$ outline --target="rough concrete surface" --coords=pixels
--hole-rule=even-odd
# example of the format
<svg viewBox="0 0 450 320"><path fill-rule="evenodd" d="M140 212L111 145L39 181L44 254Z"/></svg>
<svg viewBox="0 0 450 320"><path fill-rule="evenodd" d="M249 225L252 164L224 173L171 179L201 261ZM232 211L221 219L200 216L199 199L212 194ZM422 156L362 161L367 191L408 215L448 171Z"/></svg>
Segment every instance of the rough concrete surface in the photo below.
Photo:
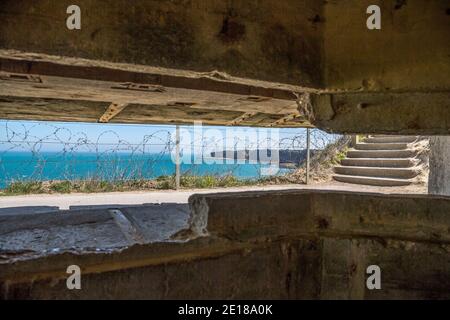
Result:
<svg viewBox="0 0 450 320"><path fill-rule="evenodd" d="M135 0L132 5L126 0L118 0L99 6L98 1L80 0L76 4L82 8L83 22L81 32L70 32L65 26L67 7L73 3L67 0L49 1L3 0L0 5L0 12L3 22L0 28L0 47L13 49L120 62L124 62L206 72L217 70L236 76L295 84L318 84L322 73L317 69L321 56L320 28L311 19L321 14L321 3L314 0L296 1L255 0L226 2L219 0L158 1L152 0Z"/></svg>
<svg viewBox="0 0 450 320"><path fill-rule="evenodd" d="M0 70L20 74L21 81L2 80L0 116L5 119L27 119L61 121L109 121L123 123L176 123L187 124L199 119L210 125L241 125L275 127L317 127L330 132L448 135L450 118L450 65L448 57L450 53L448 0L378 1L382 14L382 30L367 30L367 6L375 4L369 0L323 1L304 0L222 1L218 0L156 1L135 0L131 6L124 0L117 0L98 11L97 1L81 0L77 3L82 9L83 25L81 30L70 31L65 28L66 10L69 0L47 1L3 0L0 4L0 46L4 54L10 50L21 50L25 53L0 58ZM43 76L41 85L25 80L30 74ZM144 65L138 73L131 64ZM128 71L115 63L128 63ZM253 80L269 81L264 85ZM56 76L66 78L62 83ZM50 58L41 54L56 55ZM92 59L80 61L75 58Z"/></svg>
<svg viewBox="0 0 450 320"><path fill-rule="evenodd" d="M148 243L169 240L171 236L186 227L189 215L187 205L179 204L166 204L162 205L151 205L113 209L81 209L65 211L43 213L6 215L0 216L0 254L11 256L15 254L24 252L38 254L43 251L49 253L67 250L81 250L100 251L115 248L120 248L139 243Z"/></svg>
<svg viewBox="0 0 450 320"><path fill-rule="evenodd" d="M284 185L252 186L227 188L184 190L146 191L82 194L80 193L68 194L47 194L12 196L0 196L0 215L33 213L73 209L117 208L128 206L141 205L159 203L187 203L190 196L194 194L213 193L241 192L248 191L267 191L271 190L275 191L292 189L309 190L359 191L381 193L407 193L420 194L427 193L427 189L425 185L416 185L405 187L382 187L358 185L343 183L331 182L317 183L309 185L291 184Z"/></svg>
<svg viewBox="0 0 450 320"><path fill-rule="evenodd" d="M0 47L19 50L110 61L142 64L188 70L205 71L219 70L235 76L316 87L351 90L385 90L406 89L414 91L450 88L448 55L450 51L448 13L448 2L444 0L427 1L417 0L403 1L391 0L374 2L369 0L328 1L298 0L231 1L225 2L219 0L159 1L134 0L132 7L126 0L118 0L99 9L96 1L78 0L83 16L82 28L78 33L65 29L66 8L73 3L67 0L49 1L4 0L0 5L3 22L0 28ZM382 30L370 30L366 29L367 7L373 4L380 5L382 13Z"/></svg>
<svg viewBox="0 0 450 320"><path fill-rule="evenodd" d="M450 195L450 136L435 136L430 138L430 159L429 163L430 167L430 171L428 185L428 190L430 194Z"/></svg>
<svg viewBox="0 0 450 320"><path fill-rule="evenodd" d="M82 8L82 30L73 33L65 28L67 0L50 1L2 0L0 4L0 48L21 50L31 57L34 52L165 68L156 72L137 72L92 66L68 65L61 59L58 69L36 54L34 60L1 59L0 70L22 73L13 77L3 76L0 111L4 119L22 119L163 123L188 123L198 118L215 125L246 124L268 126L282 126L290 121L302 126L312 124L325 130L344 133L449 134L450 112L449 9L447 0L378 1L382 11L382 30L368 30L366 9L374 1L252 0L246 1L194 0L172 1L116 0L99 10L97 1L79 0L77 4ZM418 194L426 187L400 190L400 195L377 188L333 185L325 189L281 190L191 195L188 210L185 199L191 193L177 194L168 192L154 197L173 204L130 206L144 203L148 194L97 195L85 202L85 195L12 197L0 197L0 299L11 299L203 298L364 299L395 298L450 299L450 197ZM430 192L448 195L447 180L448 140L436 137L431 161ZM367 265L378 264L382 271L382 290L368 290L365 284ZM67 266L77 264L82 269L82 290L67 290ZM37 69L50 84L34 82ZM257 107L267 102L273 107L267 115ZM140 83L147 89L145 93L133 91ZM120 82L123 77L132 82L131 89ZM291 91L285 84L307 87ZM55 209L79 206L67 212ZM66 78L67 87L59 80L57 76ZM248 79L271 81L257 84Z"/></svg>
<svg viewBox="0 0 450 320"><path fill-rule="evenodd" d="M155 221L146 207L119 208L134 228L116 223L119 229L110 239L114 239L120 231L144 235L144 241L99 251L68 249L44 254L18 251L10 255L4 254L0 260L0 296L7 299L20 298L103 298L230 298L316 298L372 299L385 298L420 298L429 299L450 297L450 239L449 226L450 198L415 194L401 195L322 190L273 190L265 191L193 195L190 199L190 215L184 210L156 210ZM72 291L65 288L66 267L75 263L82 268L84 289ZM366 266L377 263L382 269L382 290L371 291L365 288ZM84 219L104 219L105 226L114 220L101 209L84 216ZM19 218L8 214L2 228L20 229L13 220ZM22 231L33 237L35 227L27 214L21 218L31 225ZM155 227L168 232L145 238ZM92 228L104 237L109 235L91 221ZM52 217L50 225L58 225L58 218ZM47 213L40 216L58 216L60 213ZM27 247L26 240L15 249ZM177 231L175 236L167 237L172 231Z"/></svg>

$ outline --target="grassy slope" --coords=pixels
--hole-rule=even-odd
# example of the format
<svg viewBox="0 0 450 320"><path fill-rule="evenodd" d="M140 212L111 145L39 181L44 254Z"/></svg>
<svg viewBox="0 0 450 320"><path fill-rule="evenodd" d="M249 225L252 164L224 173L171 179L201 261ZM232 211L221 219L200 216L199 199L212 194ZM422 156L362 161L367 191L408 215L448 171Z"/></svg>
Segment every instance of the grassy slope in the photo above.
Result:
<svg viewBox="0 0 450 320"><path fill-rule="evenodd" d="M175 178L172 176L164 176L154 180L105 181L92 180L74 181L47 181L43 182L37 181L28 181L14 182L7 186L0 194L4 196L30 194L59 193L86 193L109 192L134 191L151 190L162 190L175 189ZM254 185L258 185L264 183L264 179L240 180L232 176L216 177L218 176L182 176L180 182L181 188L192 189L245 186Z"/></svg>

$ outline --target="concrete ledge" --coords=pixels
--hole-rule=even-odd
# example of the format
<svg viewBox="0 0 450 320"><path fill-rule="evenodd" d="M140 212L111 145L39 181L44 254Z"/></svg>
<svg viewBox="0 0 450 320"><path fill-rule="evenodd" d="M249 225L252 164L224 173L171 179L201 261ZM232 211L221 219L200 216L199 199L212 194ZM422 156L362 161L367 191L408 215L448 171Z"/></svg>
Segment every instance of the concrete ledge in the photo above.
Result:
<svg viewBox="0 0 450 320"><path fill-rule="evenodd" d="M171 238L161 237L159 241L143 244L130 242L127 246L98 251L68 249L40 254L20 252L0 260L0 299L90 299L125 298L148 299L250 299L254 298L291 299L374 299L383 298L448 299L450 295L450 244L449 227L450 197L408 195L393 195L307 190L249 192L221 194L195 195L190 198L191 217ZM370 291L365 287L366 267L373 264L379 265L383 273L383 290ZM82 268L83 289L70 291L65 286L67 265L77 264ZM139 219L139 206L132 212L121 207L121 211ZM153 225L142 223L140 231L145 235L145 228ZM106 217L105 208L95 214ZM11 229L5 221L2 227ZM28 222L29 231L35 227Z"/></svg>
<svg viewBox="0 0 450 320"><path fill-rule="evenodd" d="M307 234L317 236L333 236L338 235L345 236L386 237L397 239L450 243L450 198L424 195L395 195L305 190L292 190L287 191L252 192L229 194L194 195L189 199L192 215L201 215L203 220L207 219L207 230L210 234L230 238L274 237L295 236L301 234Z"/></svg>
<svg viewBox="0 0 450 320"><path fill-rule="evenodd" d="M162 205L147 205L143 206L94 209L83 209L30 214L25 209L22 215L20 208L16 208L15 214L0 216L0 264L4 261L8 262L10 259L50 255L59 252L73 251L83 253L116 250L137 244L171 241L171 237L178 232L188 227L189 214L187 204L166 204Z"/></svg>

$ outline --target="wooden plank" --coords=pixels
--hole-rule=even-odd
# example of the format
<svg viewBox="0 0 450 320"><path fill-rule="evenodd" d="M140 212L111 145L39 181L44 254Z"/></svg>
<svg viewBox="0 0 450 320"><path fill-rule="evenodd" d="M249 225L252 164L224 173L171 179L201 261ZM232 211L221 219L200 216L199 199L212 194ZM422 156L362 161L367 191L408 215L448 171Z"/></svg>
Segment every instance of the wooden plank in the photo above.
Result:
<svg viewBox="0 0 450 320"><path fill-rule="evenodd" d="M245 120L246 120L250 118L256 114L256 112L247 112L236 118L227 125L234 126L238 124L239 124Z"/></svg>
<svg viewBox="0 0 450 320"><path fill-rule="evenodd" d="M278 125L284 124L290 121L295 119L301 116L298 114L290 114L272 123L270 126L276 127Z"/></svg>
<svg viewBox="0 0 450 320"><path fill-rule="evenodd" d="M0 119L11 120L25 120L48 121L77 122L97 122L106 109L111 104L108 102L97 102L82 100L69 100L55 99L16 97L0 96Z"/></svg>
<svg viewBox="0 0 450 320"><path fill-rule="evenodd" d="M129 104L126 104L112 103L107 109L104 114L100 117L99 122L102 123L107 123L125 109L128 105Z"/></svg>
<svg viewBox="0 0 450 320"><path fill-rule="evenodd" d="M129 104L125 110L110 121L113 123L138 123L159 124L163 123L170 124L192 124L197 121L202 121L202 123L210 125L222 125L237 117L241 112L237 111L208 109L202 108L192 108L188 106L176 105L171 106L163 105L155 105Z"/></svg>
<svg viewBox="0 0 450 320"><path fill-rule="evenodd" d="M41 82L0 80L0 119L31 120L68 121L142 123L174 123L186 124L201 120L206 124L215 125L228 125L246 113L252 114L255 118L245 117L237 121L234 125L244 125L248 126L257 125L267 126L267 124L283 117L288 113L298 113L296 101L266 97L241 95L212 91L196 90L131 83L124 84L113 82L49 76L39 76ZM303 124L291 122L284 125L299 126Z"/></svg>
<svg viewBox="0 0 450 320"><path fill-rule="evenodd" d="M288 100L295 100L295 92L312 91L310 89L292 85L233 77L229 75L215 71L211 72L199 72L161 68L147 66L105 62L85 59L64 57L0 49L0 70L5 72L25 74L32 74L91 80L107 81L125 83L135 83L167 87L228 93L259 97L267 97ZM119 88L125 85L114 85Z"/></svg>
<svg viewBox="0 0 450 320"><path fill-rule="evenodd" d="M254 100L254 96L250 96L239 94L230 94L213 91L201 90L193 90L181 88L167 87L163 90L146 91L118 89L116 82L86 80L82 79L42 76L43 84L38 84L27 82L1 81L0 95L4 95L22 97L41 97L63 99L80 99L96 101L125 102L129 102L145 104L158 104L179 105L195 107L221 108L232 110L240 109L244 112L249 111L253 111L285 114L297 110L295 100L288 100L271 98L258 100Z"/></svg>
<svg viewBox="0 0 450 320"><path fill-rule="evenodd" d="M202 90L168 87L155 87L149 85L142 90L115 88L120 84L116 82L45 76L39 76L41 82L0 80L0 119L97 122L112 103L130 105L107 121L116 123L189 124L199 120L209 125L225 125L275 127L309 127L313 125L330 132L355 134L362 133L443 134L450 135L450 91L424 92L325 92L297 94L297 101L250 95L244 95Z"/></svg>

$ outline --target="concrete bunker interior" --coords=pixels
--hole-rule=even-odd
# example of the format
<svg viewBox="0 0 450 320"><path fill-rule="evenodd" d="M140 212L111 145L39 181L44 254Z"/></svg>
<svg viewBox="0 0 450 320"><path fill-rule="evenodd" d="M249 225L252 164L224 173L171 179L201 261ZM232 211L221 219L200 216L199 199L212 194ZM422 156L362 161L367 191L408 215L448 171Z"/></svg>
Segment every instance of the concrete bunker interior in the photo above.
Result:
<svg viewBox="0 0 450 320"><path fill-rule="evenodd" d="M368 30L366 9L374 1L298 1L294 0L234 1L133 1L118 0L98 11L98 1L78 0L82 15L82 30L68 30L65 26L69 1L43 1L5 0L0 3L0 119L133 123L190 123L199 119L211 125L286 127L317 127L328 131L352 134L394 134L431 136L430 182L428 195L394 195L322 190L250 192L193 195L188 205L172 205L173 210L166 210L165 205L92 210L87 217L81 209L56 214L0 215L0 242L5 246L13 244L23 250L0 250L0 297L4 299L142 298L295 299L448 299L450 295L450 84L450 22L448 1L377 1L382 13L382 30ZM84 274L83 291L70 291L66 289L67 265L81 265ZM383 269L383 290L370 290L365 286L366 267L374 263ZM60 249L41 248L35 231L44 229ZM58 239L72 239L64 248Z"/></svg>

